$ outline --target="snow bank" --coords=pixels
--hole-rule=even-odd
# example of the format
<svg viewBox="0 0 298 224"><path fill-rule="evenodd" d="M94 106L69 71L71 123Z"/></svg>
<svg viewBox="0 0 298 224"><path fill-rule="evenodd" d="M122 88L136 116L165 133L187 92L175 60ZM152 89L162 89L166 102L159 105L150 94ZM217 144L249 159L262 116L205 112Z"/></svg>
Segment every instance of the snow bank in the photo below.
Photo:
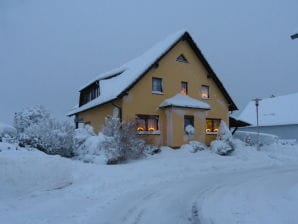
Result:
<svg viewBox="0 0 298 224"><path fill-rule="evenodd" d="M237 139L236 149L231 155L226 157L215 154L208 150L203 150L196 153L190 153L187 146L177 151L163 146L160 153L150 156L143 160L132 161L125 164L110 166L73 161L57 156L50 156L38 151L16 150L11 145L11 150L1 150L0 155L0 223L28 223L36 224L63 223L67 224L74 223L121 223L125 224L136 223L191 223L190 219L199 214L206 223L234 223L238 221L242 223L278 223L296 223L294 222L284 222L278 218L278 214L293 220L297 213L292 211L297 208L298 195L297 186L297 178L293 179L285 171L279 172L279 168L291 170L298 164L298 145L265 145L260 152ZM265 217L264 222L257 222L255 213ZM267 219L273 212L277 222L271 222ZM9 144L0 143L0 149L8 148ZM270 176L270 171L278 170ZM274 205L274 210L270 210L270 205ZM274 187L277 181L280 188ZM254 200L258 202L255 207Z"/></svg>
<svg viewBox="0 0 298 224"><path fill-rule="evenodd" d="M257 145L258 141L258 134L255 132L238 131L232 136L235 138L239 139L244 142L250 145ZM259 141L260 145L269 145L275 143L277 143L279 139L278 136L270 134L262 133L260 133L259 137Z"/></svg>
<svg viewBox="0 0 298 224"><path fill-rule="evenodd" d="M5 199L3 198L18 197L38 191L48 191L65 187L71 184L72 182L71 168L70 161L58 156L49 156L37 150L31 151L24 149L14 150L16 149L14 145L10 145L6 143L0 143L0 194L0 201ZM10 148L12 150L6 150Z"/></svg>

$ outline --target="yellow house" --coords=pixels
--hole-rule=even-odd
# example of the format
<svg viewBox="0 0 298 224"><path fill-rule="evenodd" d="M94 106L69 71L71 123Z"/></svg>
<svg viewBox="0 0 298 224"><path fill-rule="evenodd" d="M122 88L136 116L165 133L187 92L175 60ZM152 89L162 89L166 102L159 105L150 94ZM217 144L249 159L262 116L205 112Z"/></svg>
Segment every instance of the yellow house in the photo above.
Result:
<svg viewBox="0 0 298 224"><path fill-rule="evenodd" d="M74 115L77 123L91 124L96 132L100 131L103 126L105 117L113 113L115 107L120 111L119 115L122 120L129 121L135 121L137 133L149 143L157 145L167 145L173 147L178 147L190 140L197 140L209 144L216 136L221 119L228 124L229 120L229 111L237 110L237 107L188 32L180 31L161 42L139 57L109 72L102 74L80 90L79 106L68 113L68 117Z"/></svg>

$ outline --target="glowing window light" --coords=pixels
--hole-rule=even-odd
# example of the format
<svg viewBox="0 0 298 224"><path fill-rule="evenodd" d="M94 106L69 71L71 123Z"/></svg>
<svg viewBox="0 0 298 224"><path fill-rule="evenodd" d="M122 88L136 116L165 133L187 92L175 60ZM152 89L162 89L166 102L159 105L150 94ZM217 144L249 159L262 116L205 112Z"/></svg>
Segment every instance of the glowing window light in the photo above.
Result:
<svg viewBox="0 0 298 224"><path fill-rule="evenodd" d="M142 127L137 127L137 131L144 131L144 128Z"/></svg>
<svg viewBox="0 0 298 224"><path fill-rule="evenodd" d="M159 130L158 125L158 116L150 115L137 115L136 120L136 131L141 132L143 132L140 134L145 134L147 132L154 132Z"/></svg>
<svg viewBox="0 0 298 224"><path fill-rule="evenodd" d="M180 92L181 94L186 95L187 95L187 93L186 89L182 89Z"/></svg>
<svg viewBox="0 0 298 224"><path fill-rule="evenodd" d="M181 84L181 89L180 93L186 95L188 94L188 83L184 81L182 81Z"/></svg>
<svg viewBox="0 0 298 224"><path fill-rule="evenodd" d="M209 97L209 86L203 85L202 84L201 95L202 99L208 99Z"/></svg>

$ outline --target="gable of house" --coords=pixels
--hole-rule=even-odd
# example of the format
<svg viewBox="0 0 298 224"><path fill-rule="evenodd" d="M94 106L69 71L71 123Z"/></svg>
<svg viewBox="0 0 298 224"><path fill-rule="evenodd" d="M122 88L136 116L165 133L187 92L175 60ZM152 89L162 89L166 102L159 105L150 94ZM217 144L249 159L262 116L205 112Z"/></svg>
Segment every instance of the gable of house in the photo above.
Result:
<svg viewBox="0 0 298 224"><path fill-rule="evenodd" d="M186 138L184 131L184 116L193 117L193 121L197 134L196 138L209 143L208 138L214 139L215 135L209 135L205 136L205 129L206 119L223 120L228 123L229 102L216 83L209 75L208 71L202 61L197 56L189 42L182 39L168 52L139 80L137 84L132 87L123 98L122 108L123 112L123 120L134 120L137 115L153 115L158 116L161 124L159 128L162 133L169 132L167 125L177 130L172 134L168 134L157 140L157 136L149 136L159 142L167 142L168 146L170 141L172 146L180 146L179 142L183 142L182 138ZM185 94L182 84L186 84L187 88L187 96L197 102L203 104L208 105L200 108L194 109L196 103L191 103L192 107L186 104L181 106L177 105L172 105L167 111L161 104L168 100L173 98L177 93L181 93ZM159 79L162 83L162 92L155 92L153 88L153 79ZM202 95L203 87L209 87L209 93L206 100ZM176 60L180 55L184 55L188 62L187 63ZM166 117L170 110L173 116L172 121ZM172 136L172 141L164 138ZM184 99L185 103L188 100Z"/></svg>

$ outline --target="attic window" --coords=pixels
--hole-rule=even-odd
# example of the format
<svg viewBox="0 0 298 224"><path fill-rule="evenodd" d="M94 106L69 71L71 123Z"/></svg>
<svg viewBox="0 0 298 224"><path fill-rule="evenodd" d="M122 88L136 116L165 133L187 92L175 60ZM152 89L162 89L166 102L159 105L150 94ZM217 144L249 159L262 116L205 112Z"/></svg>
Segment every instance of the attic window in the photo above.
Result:
<svg viewBox="0 0 298 224"><path fill-rule="evenodd" d="M182 53L181 55L179 55L176 59L176 61L184 63L190 63L188 61Z"/></svg>
<svg viewBox="0 0 298 224"><path fill-rule="evenodd" d="M100 94L99 82L97 81L96 81L84 89L80 92L80 101L79 106L81 106L91 101L99 96Z"/></svg>
<svg viewBox="0 0 298 224"><path fill-rule="evenodd" d="M156 77L152 78L152 93L157 93L159 94L163 92L162 83L162 79L160 78L154 78Z"/></svg>

